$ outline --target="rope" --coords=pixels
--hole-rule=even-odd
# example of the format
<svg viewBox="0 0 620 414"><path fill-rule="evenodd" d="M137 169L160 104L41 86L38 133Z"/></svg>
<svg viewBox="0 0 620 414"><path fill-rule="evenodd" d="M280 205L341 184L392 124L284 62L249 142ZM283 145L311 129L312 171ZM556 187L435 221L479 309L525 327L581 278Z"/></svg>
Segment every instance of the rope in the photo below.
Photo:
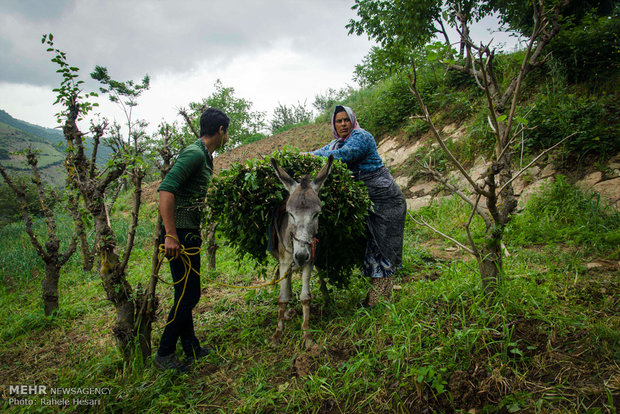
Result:
<svg viewBox="0 0 620 414"><path fill-rule="evenodd" d="M274 271L274 279L267 283L259 285L245 286L239 286L227 284L209 280L204 276L192 267L190 257L201 253L199 247L185 248L176 237L166 234L165 237L171 238L177 242L181 248L179 256L184 266L184 274L182 278L175 282L170 283L159 277L159 271L163 263L168 263L175 258L167 258L165 254L165 245L161 243L158 247L158 262L156 267L155 276L160 281L165 284L173 286L183 282L183 289L175 308L174 314L172 319L164 325L164 327L173 322L176 318L177 311L185 292L189 276L192 271L205 280L210 283L229 288L236 289L256 289L271 286L287 278L292 272L292 265L287 271L283 277L276 279L276 274Z"/></svg>

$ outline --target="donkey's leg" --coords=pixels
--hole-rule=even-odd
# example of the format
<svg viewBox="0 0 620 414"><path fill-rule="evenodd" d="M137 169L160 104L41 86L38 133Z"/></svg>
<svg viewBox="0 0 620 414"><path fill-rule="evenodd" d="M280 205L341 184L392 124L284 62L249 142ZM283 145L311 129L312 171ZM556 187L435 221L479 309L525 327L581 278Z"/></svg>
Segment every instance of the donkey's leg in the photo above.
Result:
<svg viewBox="0 0 620 414"><path fill-rule="evenodd" d="M272 337L272 343L276 344L280 343L284 327L285 313L287 309L287 306L292 297L291 280L290 274L289 276L280 281L280 293L278 299L278 316L276 330ZM284 277L290 265L282 260L280 260L279 269L280 278Z"/></svg>
<svg viewBox="0 0 620 414"><path fill-rule="evenodd" d="M306 348L310 348L312 345L312 335L310 331L309 321L310 319L310 305L311 301L310 286L310 277L312 268L312 264L306 264L302 269L302 285L301 300L303 312L303 318L302 327L304 338L304 344Z"/></svg>

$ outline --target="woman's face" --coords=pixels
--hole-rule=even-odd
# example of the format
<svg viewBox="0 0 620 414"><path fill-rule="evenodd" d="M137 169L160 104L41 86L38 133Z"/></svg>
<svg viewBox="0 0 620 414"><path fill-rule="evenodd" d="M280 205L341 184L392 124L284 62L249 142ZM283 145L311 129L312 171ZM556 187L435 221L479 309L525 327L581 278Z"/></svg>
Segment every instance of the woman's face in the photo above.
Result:
<svg viewBox="0 0 620 414"><path fill-rule="evenodd" d="M337 133L340 138L345 138L351 133L352 123L347 114L346 111L341 111L335 115L334 122L335 128Z"/></svg>

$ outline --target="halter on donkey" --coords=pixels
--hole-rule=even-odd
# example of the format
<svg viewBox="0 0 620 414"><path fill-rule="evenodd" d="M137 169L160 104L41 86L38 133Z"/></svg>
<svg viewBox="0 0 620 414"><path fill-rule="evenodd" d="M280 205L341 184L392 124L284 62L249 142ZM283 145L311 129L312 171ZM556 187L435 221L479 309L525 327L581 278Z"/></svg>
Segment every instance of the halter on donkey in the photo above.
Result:
<svg viewBox="0 0 620 414"><path fill-rule="evenodd" d="M276 212L273 222L274 232L277 236L277 251L271 252L279 262L280 278L285 277L280 283L280 294L278 300L278 318L276 330L272 338L274 343L279 343L283 332L285 315L288 303L292 297L290 268L294 266L301 269L302 277L302 285L301 300L303 312L303 328L305 346L309 347L312 343L309 325L311 295L309 285L314 256L315 237L318 231L318 216L321 210L321 204L318 194L331 170L334 156L330 156L325 166L320 170L315 179L311 181L308 175L303 176L299 183L292 179L272 158L271 162L277 176L289 193L289 197L285 202Z"/></svg>

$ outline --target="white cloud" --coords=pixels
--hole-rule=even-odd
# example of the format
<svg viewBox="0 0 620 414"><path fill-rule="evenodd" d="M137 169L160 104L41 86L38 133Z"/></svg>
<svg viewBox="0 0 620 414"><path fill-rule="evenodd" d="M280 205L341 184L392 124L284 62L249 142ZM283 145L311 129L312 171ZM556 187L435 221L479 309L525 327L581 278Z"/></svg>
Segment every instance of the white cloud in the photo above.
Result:
<svg viewBox="0 0 620 414"><path fill-rule="evenodd" d="M46 87L24 84L16 84L0 82L0 109L3 109L15 118L39 125L53 128L57 126L54 115L60 109L52 105L55 100L55 95L50 89Z"/></svg>

